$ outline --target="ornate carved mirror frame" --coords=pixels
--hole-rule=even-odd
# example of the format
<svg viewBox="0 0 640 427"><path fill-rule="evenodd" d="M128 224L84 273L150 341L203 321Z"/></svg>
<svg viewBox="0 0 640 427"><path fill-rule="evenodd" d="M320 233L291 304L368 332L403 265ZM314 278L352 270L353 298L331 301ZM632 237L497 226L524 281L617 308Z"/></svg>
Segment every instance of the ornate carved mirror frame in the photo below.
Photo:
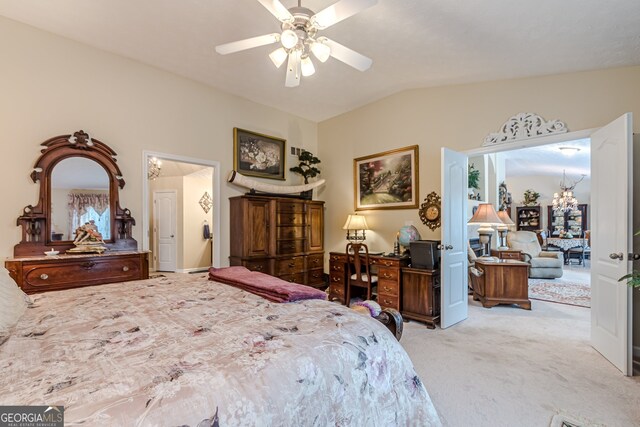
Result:
<svg viewBox="0 0 640 427"><path fill-rule="evenodd" d="M132 237L132 226L136 224L129 210L121 208L119 201L119 189L123 189L125 182L116 161L116 153L107 145L96 139L91 138L86 132L81 130L71 135L63 135L54 137L42 143L43 148L30 176L34 183L40 182L39 200L35 206L29 205L24 208L22 214L17 220L17 225L22 227L22 241L14 247L14 256L28 256L41 255L50 248L63 252L74 247L73 241L57 241L52 239L51 220L51 175L54 168L60 161L72 157L79 157L93 160L105 169L109 179L109 198L111 229L111 238L104 241L109 250L137 250L137 242Z"/></svg>

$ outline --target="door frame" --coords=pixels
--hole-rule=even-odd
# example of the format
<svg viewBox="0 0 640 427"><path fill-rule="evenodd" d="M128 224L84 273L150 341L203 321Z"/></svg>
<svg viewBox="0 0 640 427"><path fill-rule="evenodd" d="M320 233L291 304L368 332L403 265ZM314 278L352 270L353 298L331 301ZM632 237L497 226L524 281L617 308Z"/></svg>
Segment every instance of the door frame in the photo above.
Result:
<svg viewBox="0 0 640 427"><path fill-rule="evenodd" d="M153 271L159 271L158 267L159 265L159 257L154 256L160 253L159 252L158 225L158 206L156 196L157 194L166 193L174 194L174 216L172 225L174 234L177 234L177 209L178 191L169 189L170 190L163 190L153 191L152 195L153 205L153 209L152 207L154 221L151 225L152 232L154 235L154 246L151 252L155 251L153 256L151 258L153 261ZM177 272L177 260L178 250L177 239L175 239L173 243L174 247L174 262L175 264L173 270L161 270L164 271L168 271Z"/></svg>
<svg viewBox="0 0 640 427"><path fill-rule="evenodd" d="M143 199L142 208L142 228L143 232L142 243L142 250L149 250L149 228L150 222L149 199L148 168L148 163L149 159L154 157L161 160L166 160L199 165L205 166L213 168L212 181L212 201L213 199L212 214L213 218L212 223L213 242L212 259L212 266L219 268L221 260L221 243L220 239L221 221L221 204L220 200L221 194L220 167L220 162L212 160L195 158L167 153L143 150L142 155L142 195Z"/></svg>

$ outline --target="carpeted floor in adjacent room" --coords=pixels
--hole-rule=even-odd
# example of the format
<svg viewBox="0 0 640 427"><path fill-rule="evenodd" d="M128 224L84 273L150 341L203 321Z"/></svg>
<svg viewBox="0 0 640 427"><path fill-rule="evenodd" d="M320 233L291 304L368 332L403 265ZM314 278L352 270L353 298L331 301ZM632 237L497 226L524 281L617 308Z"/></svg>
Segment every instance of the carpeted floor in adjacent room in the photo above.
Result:
<svg viewBox="0 0 640 427"><path fill-rule="evenodd" d="M438 410L445 426L519 426L549 426L555 413L583 421L583 426L640 426L640 378L625 377L589 345L590 309L581 307L532 300L532 310L528 311L510 306L502 306L486 309L470 299L469 319L447 329L428 330L419 322L405 323L405 330L401 343L410 355Z"/></svg>

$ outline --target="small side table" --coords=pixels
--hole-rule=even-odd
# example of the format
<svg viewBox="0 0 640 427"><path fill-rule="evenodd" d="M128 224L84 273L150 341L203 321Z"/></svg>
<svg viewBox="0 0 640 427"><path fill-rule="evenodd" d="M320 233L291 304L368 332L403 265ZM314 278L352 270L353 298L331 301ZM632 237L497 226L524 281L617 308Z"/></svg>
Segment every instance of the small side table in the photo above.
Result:
<svg viewBox="0 0 640 427"><path fill-rule="evenodd" d="M485 308L490 308L499 304L515 304L524 309L531 310L531 302L528 297L528 276L529 264L523 261L507 259L502 259L495 261L488 261L480 258L475 261L475 267L483 273L478 282L478 289L474 289L473 299L480 301Z"/></svg>
<svg viewBox="0 0 640 427"><path fill-rule="evenodd" d="M402 308L401 313L404 318L425 322L428 329L435 329L436 324L440 318L440 288L439 277L440 275L438 270L431 270L403 267L402 272Z"/></svg>

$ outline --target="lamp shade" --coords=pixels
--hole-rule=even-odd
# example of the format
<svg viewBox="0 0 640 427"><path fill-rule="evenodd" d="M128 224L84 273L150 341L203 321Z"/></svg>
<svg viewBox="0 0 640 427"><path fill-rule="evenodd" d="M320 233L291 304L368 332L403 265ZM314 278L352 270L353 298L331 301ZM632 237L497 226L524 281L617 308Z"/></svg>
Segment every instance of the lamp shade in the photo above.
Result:
<svg viewBox="0 0 640 427"><path fill-rule="evenodd" d="M502 220L503 224L508 225L514 225L514 223L509 216L507 212L508 211L500 210L502 211L498 211L497 216Z"/></svg>
<svg viewBox="0 0 640 427"><path fill-rule="evenodd" d="M356 214L352 215L349 215L343 227L344 230L369 230L364 216Z"/></svg>
<svg viewBox="0 0 640 427"><path fill-rule="evenodd" d="M493 224L503 224L502 220L498 216L492 204L488 203L484 203L479 205L476 212L468 223Z"/></svg>

